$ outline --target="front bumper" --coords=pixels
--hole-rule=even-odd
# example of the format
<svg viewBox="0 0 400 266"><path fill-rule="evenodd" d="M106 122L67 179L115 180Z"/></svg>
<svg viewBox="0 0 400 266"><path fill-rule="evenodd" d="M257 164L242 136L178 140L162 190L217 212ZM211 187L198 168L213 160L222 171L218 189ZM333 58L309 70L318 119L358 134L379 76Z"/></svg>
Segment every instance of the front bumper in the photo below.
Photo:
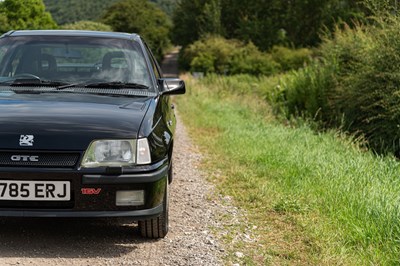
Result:
<svg viewBox="0 0 400 266"><path fill-rule="evenodd" d="M85 172L77 169L69 171L68 170L30 169L19 169L15 171L10 168L0 170L0 180L53 181L71 181L71 200L66 202L12 201L8 201L0 200L0 217L97 217L101 218L112 217L127 217L135 220L139 220L151 218L159 216L163 211L163 202L166 185L168 181L168 160L166 159L144 170L138 169L126 173L114 175L102 173ZM143 190L145 199L144 205L136 206L116 206L116 192L121 190ZM81 190L90 189L100 190L101 192L97 194L84 194Z"/></svg>
<svg viewBox="0 0 400 266"><path fill-rule="evenodd" d="M127 217L131 218L135 220L141 220L159 216L163 211L163 205L161 204L154 208L142 210L128 211L87 211L51 210L14 210L0 209L0 217L28 217L57 218L104 218L123 217Z"/></svg>

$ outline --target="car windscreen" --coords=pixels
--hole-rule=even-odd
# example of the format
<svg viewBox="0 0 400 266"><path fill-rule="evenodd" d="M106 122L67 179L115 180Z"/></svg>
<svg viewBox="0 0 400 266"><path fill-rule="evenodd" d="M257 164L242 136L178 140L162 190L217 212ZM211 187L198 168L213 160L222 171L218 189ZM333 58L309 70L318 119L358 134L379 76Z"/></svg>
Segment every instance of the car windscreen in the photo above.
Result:
<svg viewBox="0 0 400 266"><path fill-rule="evenodd" d="M143 85L153 91L150 74L143 54L139 43L131 40L99 37L63 36L13 36L0 39L0 82L14 78L31 76L42 80L51 81L57 81L70 84L75 83L81 84L108 83L112 82L138 84Z"/></svg>

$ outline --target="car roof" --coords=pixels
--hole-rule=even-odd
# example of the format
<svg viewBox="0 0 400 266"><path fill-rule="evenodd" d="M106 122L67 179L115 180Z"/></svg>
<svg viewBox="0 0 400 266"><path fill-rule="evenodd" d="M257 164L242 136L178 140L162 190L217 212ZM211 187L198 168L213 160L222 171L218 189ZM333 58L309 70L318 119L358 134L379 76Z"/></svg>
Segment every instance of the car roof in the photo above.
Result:
<svg viewBox="0 0 400 266"><path fill-rule="evenodd" d="M9 31L0 37L13 36L68 36L91 37L110 38L123 39L132 40L136 40L136 41L140 40L140 35L133 33L111 32L94 31L76 30L19 30L15 31Z"/></svg>

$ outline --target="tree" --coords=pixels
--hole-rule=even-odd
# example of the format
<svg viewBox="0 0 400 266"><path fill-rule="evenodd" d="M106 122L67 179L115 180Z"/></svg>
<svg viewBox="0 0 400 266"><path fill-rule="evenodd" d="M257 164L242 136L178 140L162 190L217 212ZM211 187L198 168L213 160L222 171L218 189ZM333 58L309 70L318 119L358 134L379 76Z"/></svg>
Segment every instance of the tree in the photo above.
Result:
<svg viewBox="0 0 400 266"><path fill-rule="evenodd" d="M203 11L200 17L198 18L199 22L199 32L201 36L201 37L205 35L218 35L222 33L221 16L221 1L219 0L209 0L204 4Z"/></svg>
<svg viewBox="0 0 400 266"><path fill-rule="evenodd" d="M278 31L283 28L281 24L287 11L282 6L282 2L288 2L289 0L282 1L280 0L268 0L266 1L258 0L238 1L232 0L222 0L222 24L225 29L227 38L235 38L247 41L252 41L257 46L265 50L266 50L276 44Z"/></svg>
<svg viewBox="0 0 400 266"><path fill-rule="evenodd" d="M84 0L86 1L78 0L43 0L45 4L47 9L52 15L55 21L60 25L68 24L73 23L79 21L96 21L100 19L104 15L104 11L110 6L119 0Z"/></svg>
<svg viewBox="0 0 400 266"><path fill-rule="evenodd" d="M172 41L176 44L186 46L200 39L199 27L197 18L199 13L201 15L204 0L181 0L177 6L173 15L173 23L174 27L172 31Z"/></svg>
<svg viewBox="0 0 400 266"><path fill-rule="evenodd" d="M83 30L102 31L112 31L112 30L111 26L102 23L90 21L80 21L73 23L64 25L60 27L61 29L70 30Z"/></svg>
<svg viewBox="0 0 400 266"><path fill-rule="evenodd" d="M173 39L175 43L185 46L199 39L206 33L220 33L228 39L234 38L252 42L263 50L267 50L276 45L293 45L297 47L314 46L320 42L320 34L325 30L333 30L337 22L343 21L349 23L359 19L362 15L361 9L363 1L345 0L248 0L244 1L230 0L183 0L178 4L173 17L174 22ZM371 1L396 1L394 0L367 0Z"/></svg>
<svg viewBox="0 0 400 266"><path fill-rule="evenodd" d="M176 7L178 1L176 0L150 0L150 1L155 3L158 6L170 17L171 17Z"/></svg>
<svg viewBox="0 0 400 266"><path fill-rule="evenodd" d="M281 7L287 10L282 27L288 32L288 37L295 46L315 46L321 42L320 37L324 30L331 32L335 29L337 23L344 22L351 24L355 21L362 20L361 6L357 1L343 0L310 0L306 1L286 1Z"/></svg>
<svg viewBox="0 0 400 266"><path fill-rule="evenodd" d="M60 25L68 24L73 23L79 21L98 21L104 16L105 10L118 1L119 0L50 0L43 0L47 10L51 13L54 20ZM177 0L149 0L155 3L159 7L171 17L175 8Z"/></svg>
<svg viewBox="0 0 400 266"><path fill-rule="evenodd" d="M172 32L172 39L175 44L186 46L206 35L210 35L221 34L223 30L221 23L221 0L182 0L177 6L173 15L173 20L174 28Z"/></svg>
<svg viewBox="0 0 400 266"><path fill-rule="evenodd" d="M146 0L123 0L114 4L107 9L102 21L106 24L110 25L115 31L137 33L141 35L146 41L157 58L161 60L166 48L170 45L169 34L171 23L168 18L167 15L154 4Z"/></svg>
<svg viewBox="0 0 400 266"><path fill-rule="evenodd" d="M342 21L350 24L356 20L360 20L362 16L361 9L361 2L352 0L271 0L267 1L255 0L243 1L227 0L223 0L222 12L222 24L225 28L227 32L227 37L231 38L233 37L252 41L259 47L265 50L282 41L280 34L284 32L288 43L298 46L316 46L320 41L320 36L324 30L332 31L337 23Z"/></svg>
<svg viewBox="0 0 400 266"><path fill-rule="evenodd" d="M22 1L16 0L4 0L0 5L0 21L2 22L0 26L0 31L5 32L10 30L27 29L53 29L57 28L57 24L54 21L49 13L45 11L45 7L42 0L26 0Z"/></svg>

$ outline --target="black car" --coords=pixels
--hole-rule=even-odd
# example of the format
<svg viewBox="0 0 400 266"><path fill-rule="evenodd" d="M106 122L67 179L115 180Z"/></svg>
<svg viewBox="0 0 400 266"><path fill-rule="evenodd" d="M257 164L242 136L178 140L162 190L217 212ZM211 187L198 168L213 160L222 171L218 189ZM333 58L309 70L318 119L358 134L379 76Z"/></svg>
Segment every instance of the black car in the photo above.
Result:
<svg viewBox="0 0 400 266"><path fill-rule="evenodd" d="M80 31L12 31L0 36L0 216L7 217L125 217L138 222L142 236L153 238L164 237L168 230L168 187L172 180L172 155L176 122L170 95L185 93L185 83L179 79L163 78L160 68L146 44L137 34Z"/></svg>

